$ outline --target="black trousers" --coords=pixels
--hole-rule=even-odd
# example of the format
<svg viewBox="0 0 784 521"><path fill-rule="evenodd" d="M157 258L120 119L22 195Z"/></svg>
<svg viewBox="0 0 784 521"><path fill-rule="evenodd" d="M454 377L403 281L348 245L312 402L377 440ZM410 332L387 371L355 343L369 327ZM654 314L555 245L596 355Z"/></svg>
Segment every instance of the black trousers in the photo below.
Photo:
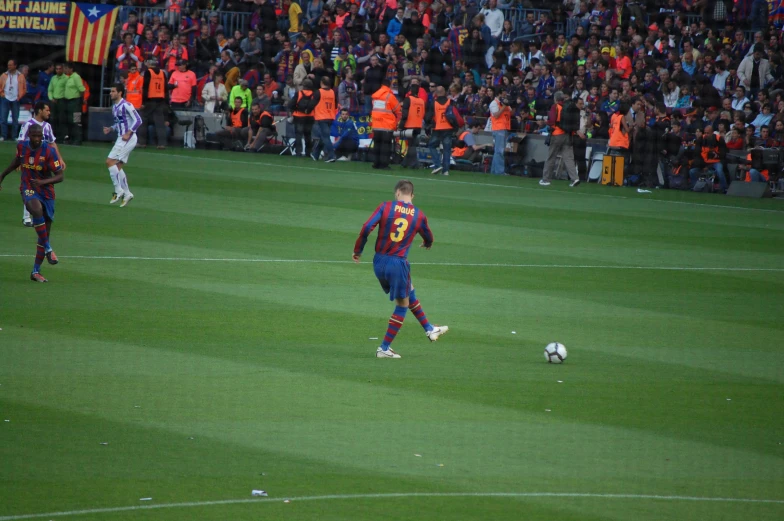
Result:
<svg viewBox="0 0 784 521"><path fill-rule="evenodd" d="M141 115L143 123L138 131L139 145L146 145L148 141L148 131L147 126L151 120L156 132L158 146L164 146L167 142L165 119L167 108L164 100L148 100L144 104L144 108Z"/></svg>
<svg viewBox="0 0 784 521"><path fill-rule="evenodd" d="M583 181L587 181L587 165L585 155L586 155L587 141L574 134L572 143L574 159L577 169L578 177Z"/></svg>
<svg viewBox="0 0 784 521"><path fill-rule="evenodd" d="M418 164L417 144L419 140L420 129L414 129L414 136L411 138L406 140L407 144L407 151L402 163L402 167L415 168L419 165Z"/></svg>
<svg viewBox="0 0 784 521"><path fill-rule="evenodd" d="M304 141L305 149L305 155L310 153L312 146L312 131L315 120L314 117L304 117L294 116L295 136L295 143L294 152L297 156L300 152L300 145L301 141Z"/></svg>
<svg viewBox="0 0 784 521"><path fill-rule="evenodd" d="M384 130L374 130L373 163L372 167L377 169L389 167L392 149L393 136L392 131Z"/></svg>
<svg viewBox="0 0 784 521"><path fill-rule="evenodd" d="M335 148L335 153L336 157L343 157L347 156L352 153L356 152L358 149L358 143L351 139L344 139L339 146Z"/></svg>

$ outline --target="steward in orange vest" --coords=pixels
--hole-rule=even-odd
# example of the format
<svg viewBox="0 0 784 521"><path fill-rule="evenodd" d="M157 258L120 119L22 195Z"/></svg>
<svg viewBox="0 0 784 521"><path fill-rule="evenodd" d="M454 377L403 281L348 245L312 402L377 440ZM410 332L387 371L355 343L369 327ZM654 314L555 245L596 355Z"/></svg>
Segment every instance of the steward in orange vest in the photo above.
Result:
<svg viewBox="0 0 784 521"><path fill-rule="evenodd" d="M242 107L243 100L239 97L234 99L235 105L234 110L227 114L227 121L228 125L215 133L223 148L237 150L241 151L245 148L241 138L247 138L248 126L248 111Z"/></svg>
<svg viewBox="0 0 784 521"><path fill-rule="evenodd" d="M293 156L310 154L312 142L311 136L315 120L313 113L320 99L320 91L313 92L313 83L311 79L304 79L302 88L293 99L289 102L288 106L291 111L294 120L295 136L294 147L292 153ZM300 148L300 143L303 143L304 148Z"/></svg>
<svg viewBox="0 0 784 521"><path fill-rule="evenodd" d="M373 169L388 169L392 151L393 132L398 126L398 122L401 117L401 107L395 95L390 88L389 80L384 79L380 88L372 94L372 102L371 123L373 131Z"/></svg>
<svg viewBox="0 0 784 521"><path fill-rule="evenodd" d="M314 133L317 140L312 153L312 158L317 161L323 149L325 157L325 162L330 163L336 161L335 153L330 134L331 125L337 113L336 100L335 93L327 76L321 78L321 88L319 92L319 100L315 107L314 114L315 120Z"/></svg>
<svg viewBox="0 0 784 521"><path fill-rule="evenodd" d="M454 129L459 128L456 117L456 111L447 96L444 87L438 86L435 91L435 97L427 112L426 119L432 123L433 129L428 145L433 161L433 167L432 174L448 175L451 158L451 153ZM441 153L437 150L440 143Z"/></svg>
<svg viewBox="0 0 784 521"><path fill-rule="evenodd" d="M474 136L483 127L478 121L472 121L466 129L458 135L454 148L452 150L452 157L456 159L461 159L467 161L474 162L478 160L480 150L489 145L476 145Z"/></svg>
<svg viewBox="0 0 784 521"><path fill-rule="evenodd" d="M143 77L136 71L132 69L128 76L126 83L126 94L125 99L133 105L136 110L140 109L143 103L142 86L143 88Z"/></svg>
<svg viewBox="0 0 784 521"><path fill-rule="evenodd" d="M159 68L157 58L151 57L146 62L147 68L142 75L142 124L138 130L138 140L140 149L146 147L148 138L148 125L152 123L156 132L158 149L165 148L167 137L166 117L168 108L166 102L166 87L168 80L165 72Z"/></svg>
<svg viewBox="0 0 784 521"><path fill-rule="evenodd" d="M246 148L251 151L260 152L267 143L268 138L275 133L276 129L274 123L274 119L271 113L266 110L263 110L261 105L254 103L251 107L251 114L249 118L249 130L247 140L248 145Z"/></svg>
<svg viewBox="0 0 784 521"><path fill-rule="evenodd" d="M406 153L402 163L403 168L416 168L418 165L416 146L420 133L424 126L425 108L425 101L418 97L420 86L417 81L412 81L408 92L401 105L401 118L399 122L399 128L412 131L411 137L405 137L406 149Z"/></svg>

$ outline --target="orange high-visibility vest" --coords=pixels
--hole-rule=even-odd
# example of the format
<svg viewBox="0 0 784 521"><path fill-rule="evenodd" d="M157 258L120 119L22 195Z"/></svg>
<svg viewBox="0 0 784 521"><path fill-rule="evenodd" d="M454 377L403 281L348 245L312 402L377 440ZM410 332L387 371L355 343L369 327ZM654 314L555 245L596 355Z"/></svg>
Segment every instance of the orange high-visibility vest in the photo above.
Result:
<svg viewBox="0 0 784 521"><path fill-rule="evenodd" d="M409 100L409 109L406 121L403 128L410 129L420 129L423 127L425 110L425 102L420 98L412 96L408 98Z"/></svg>
<svg viewBox="0 0 784 521"><path fill-rule="evenodd" d="M468 150L468 146L459 147L455 146L452 150L451 155L456 158L460 158L464 156ZM465 137L469 134L469 131L463 131L458 137L458 141L464 141Z"/></svg>
<svg viewBox="0 0 784 521"><path fill-rule="evenodd" d="M136 73L134 76L129 75L126 84L126 94L125 99L133 105L138 110L142 104L142 91L143 79L140 74Z"/></svg>
<svg viewBox="0 0 784 521"><path fill-rule="evenodd" d="M608 147L612 147L628 149L630 141L628 135L623 133L622 130L621 122L624 116L618 113L614 113L611 117L610 129L609 130L610 138L608 143Z"/></svg>
<svg viewBox="0 0 784 521"><path fill-rule="evenodd" d="M303 96L312 96L313 92L312 90L301 90L297 95L297 107ZM301 111L295 109L292 114L295 117L313 117L313 113L308 114Z"/></svg>
<svg viewBox="0 0 784 521"><path fill-rule="evenodd" d="M703 161L707 164L714 164L719 162L720 160L718 156L719 149L718 148L718 143L712 147L708 147L703 145L701 149L701 154ZM709 153L714 152L714 158L709 158ZM705 137L704 140L708 140Z"/></svg>
<svg viewBox="0 0 784 521"><path fill-rule="evenodd" d="M491 115L491 131L507 130L507 131L511 129L511 108L507 106L504 106L496 117Z"/></svg>
<svg viewBox="0 0 784 521"><path fill-rule="evenodd" d="M769 172L766 168L766 170L761 170L759 171L763 178L767 181L769 181ZM745 182L752 182L751 177L749 171L747 171L745 177ZM752 157L750 152L747 156L747 160L750 162L752 161Z"/></svg>
<svg viewBox="0 0 784 521"><path fill-rule="evenodd" d="M434 100L435 124L435 130L452 130L453 128L451 124L447 121L446 114L447 110L451 103L451 100L447 100L446 104L441 104Z"/></svg>
<svg viewBox="0 0 784 521"><path fill-rule="evenodd" d="M238 111L232 111L230 115L231 119L232 127L237 128L243 128L242 120L242 116L246 109L242 108Z"/></svg>
<svg viewBox="0 0 784 521"><path fill-rule="evenodd" d="M322 89L320 91L320 99L314 110L314 116L317 121L329 120L330 121L334 120L337 113L334 90L330 89Z"/></svg>
<svg viewBox="0 0 784 521"><path fill-rule="evenodd" d="M557 125L560 123L563 106L560 104L556 104L556 116L555 127L552 133L553 136L561 135L566 133Z"/></svg>
<svg viewBox="0 0 784 521"><path fill-rule="evenodd" d="M371 112L372 128L376 130L394 131L397 126L397 122L400 112L400 105L390 88L382 85L372 96L372 114Z"/></svg>
<svg viewBox="0 0 784 521"><path fill-rule="evenodd" d="M151 69L149 70L150 78L148 86L148 98L153 99L165 99L165 91L166 79L163 70L159 70L157 74Z"/></svg>

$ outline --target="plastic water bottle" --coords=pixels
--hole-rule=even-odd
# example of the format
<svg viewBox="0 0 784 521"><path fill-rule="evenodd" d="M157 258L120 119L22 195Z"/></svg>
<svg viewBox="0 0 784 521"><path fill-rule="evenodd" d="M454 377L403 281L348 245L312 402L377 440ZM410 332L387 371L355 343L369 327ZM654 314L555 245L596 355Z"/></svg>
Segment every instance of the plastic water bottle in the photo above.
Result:
<svg viewBox="0 0 784 521"><path fill-rule="evenodd" d="M524 173L524 177L528 177L529 175L529 170L527 165L525 165L523 175Z"/></svg>

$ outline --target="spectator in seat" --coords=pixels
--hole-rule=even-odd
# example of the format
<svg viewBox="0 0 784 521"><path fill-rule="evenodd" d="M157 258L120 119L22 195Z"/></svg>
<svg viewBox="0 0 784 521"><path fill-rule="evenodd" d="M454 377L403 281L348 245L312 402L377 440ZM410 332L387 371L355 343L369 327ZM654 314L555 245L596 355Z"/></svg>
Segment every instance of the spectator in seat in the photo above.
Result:
<svg viewBox="0 0 784 521"><path fill-rule="evenodd" d="M123 43L117 48L116 59L117 67L119 71L128 70L132 64L140 68L142 63L142 54L140 49L134 42L134 33L128 32L123 35Z"/></svg>
<svg viewBox="0 0 784 521"><path fill-rule="evenodd" d="M216 72L213 77L213 80L206 83L202 91L202 97L204 100L204 106L205 112L212 113L218 112L227 106L228 95L223 80L223 76L220 72Z"/></svg>
<svg viewBox="0 0 784 521"><path fill-rule="evenodd" d="M168 84L170 92L170 104L173 109L182 109L189 108L196 96L197 79L194 73L188 70L187 62L183 60L176 61L177 70L172 73L169 78Z"/></svg>
<svg viewBox="0 0 784 521"><path fill-rule="evenodd" d="M232 88L229 94L229 106L235 107L235 99L239 97L242 101L242 108L248 109L251 107L253 98L253 92L248 87L248 82L245 79L239 80L239 84Z"/></svg>

